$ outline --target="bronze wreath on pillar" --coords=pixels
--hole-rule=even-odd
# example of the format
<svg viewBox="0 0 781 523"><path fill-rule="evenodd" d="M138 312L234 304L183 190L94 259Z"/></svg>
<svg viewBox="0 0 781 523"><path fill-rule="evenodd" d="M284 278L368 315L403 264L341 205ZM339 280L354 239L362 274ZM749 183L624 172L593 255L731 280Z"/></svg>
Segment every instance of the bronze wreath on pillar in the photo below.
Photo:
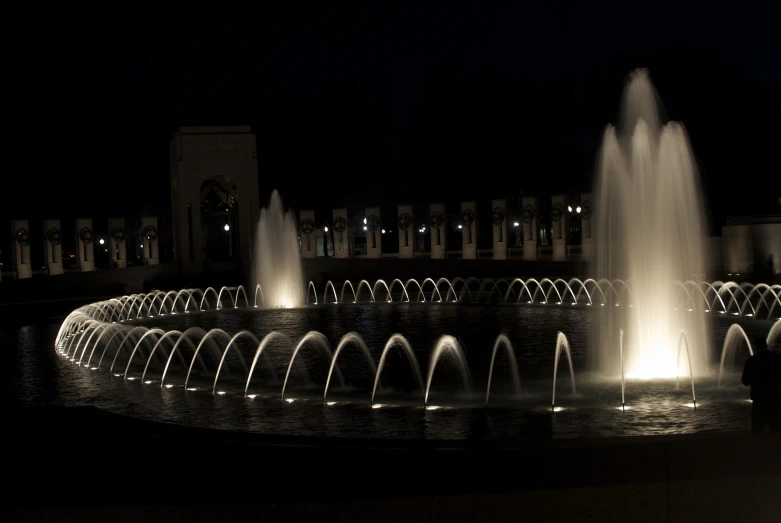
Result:
<svg viewBox="0 0 781 523"><path fill-rule="evenodd" d="M403 213L399 215L398 224L399 228L404 231L404 246L407 247L409 246L409 234L408 230L411 225L412 221L412 217L407 213Z"/></svg>
<svg viewBox="0 0 781 523"><path fill-rule="evenodd" d="M500 207L496 207L493 211L492 216L492 220L493 224L499 227L499 242L503 242L503 229L502 225L505 220L505 216L504 209Z"/></svg>
<svg viewBox="0 0 781 523"><path fill-rule="evenodd" d="M472 231L471 226L475 219L475 215L473 209L464 209L461 213L460 218L461 222L468 230L468 239L467 243L472 244Z"/></svg>
<svg viewBox="0 0 781 523"><path fill-rule="evenodd" d="M556 222L560 221L564 214L564 212L563 208L560 203L559 205L558 203L554 205L551 213L551 217L554 222Z"/></svg>
<svg viewBox="0 0 781 523"><path fill-rule="evenodd" d="M533 220L535 216L536 212L534 207L530 205L528 205L524 207L523 212L523 222L526 223L531 223Z"/></svg>
<svg viewBox="0 0 781 523"><path fill-rule="evenodd" d="M53 227L47 230L46 237L50 244L55 245L59 245L61 242L61 236L60 231L57 227Z"/></svg>
<svg viewBox="0 0 781 523"><path fill-rule="evenodd" d="M16 232L16 240L20 245L25 246L29 245L29 231L25 228L19 228Z"/></svg>
<svg viewBox="0 0 781 523"><path fill-rule="evenodd" d="M444 222L444 217L442 213L438 211L434 211L436 212L431 213L430 220L430 224L432 228L438 228L442 226Z"/></svg>
<svg viewBox="0 0 781 523"><path fill-rule="evenodd" d="M581 215L582 219L584 219L588 220L591 216L592 210L590 201L586 201L582 203L581 208Z"/></svg>
<svg viewBox="0 0 781 523"><path fill-rule="evenodd" d="M145 227L143 231L143 235L146 240L150 242L156 240L158 236L158 232L156 227L150 224Z"/></svg>
<svg viewBox="0 0 781 523"><path fill-rule="evenodd" d="M93 233L90 227L84 226L79 231L78 235L80 240L85 244L91 244L93 240Z"/></svg>
<svg viewBox="0 0 781 523"><path fill-rule="evenodd" d="M308 218L301 219L300 228L301 232L308 235L314 231L315 226L312 220Z"/></svg>
<svg viewBox="0 0 781 523"><path fill-rule="evenodd" d="M111 231L110 235L115 242L120 243L125 241L125 232L123 226L115 226Z"/></svg>

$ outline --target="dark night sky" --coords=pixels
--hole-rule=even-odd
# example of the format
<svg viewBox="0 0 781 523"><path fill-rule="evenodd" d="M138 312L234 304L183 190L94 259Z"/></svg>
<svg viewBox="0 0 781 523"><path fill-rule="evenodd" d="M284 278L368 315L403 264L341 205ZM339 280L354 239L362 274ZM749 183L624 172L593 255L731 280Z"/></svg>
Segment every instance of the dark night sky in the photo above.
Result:
<svg viewBox="0 0 781 523"><path fill-rule="evenodd" d="M12 92L6 99L3 218L90 215L98 219L109 215L165 212L169 208L168 142L179 125L252 124L258 136L262 199L276 186L290 205L324 208L359 204L497 197L533 191L580 189L587 181L605 123L617 120L622 79L635 66L648 66L669 117L686 124L700 165L714 223L720 226L726 214L781 212L781 176L775 151L781 118L781 56L775 14L759 7L739 12L693 7L687 2L651 2L644 13L635 5L617 9L586 1L578 8L553 2L514 2L490 7L476 3L328 2L318 6L288 1L272 8L264 3L86 3L18 6L7 14L4 77ZM462 181L473 174L478 182Z"/></svg>

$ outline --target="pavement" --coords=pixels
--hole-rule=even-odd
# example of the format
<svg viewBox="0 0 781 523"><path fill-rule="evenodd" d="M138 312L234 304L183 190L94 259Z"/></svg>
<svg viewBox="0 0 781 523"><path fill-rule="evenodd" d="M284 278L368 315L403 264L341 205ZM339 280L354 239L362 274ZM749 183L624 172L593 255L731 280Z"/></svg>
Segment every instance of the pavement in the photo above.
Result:
<svg viewBox="0 0 781 523"><path fill-rule="evenodd" d="M5 411L5 485L1 491L4 521L227 521L231 518L268 521L556 521L781 522L781 434L754 435L747 431L675 436L632 437L601 439L492 441L378 441L269 436L178 426L117 415L91 408L48 407Z"/></svg>

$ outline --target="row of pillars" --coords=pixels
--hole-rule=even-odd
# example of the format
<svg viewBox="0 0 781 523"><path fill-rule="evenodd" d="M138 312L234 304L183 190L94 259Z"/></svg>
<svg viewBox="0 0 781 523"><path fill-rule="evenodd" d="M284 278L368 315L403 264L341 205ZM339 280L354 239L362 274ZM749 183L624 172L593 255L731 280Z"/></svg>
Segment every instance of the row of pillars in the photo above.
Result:
<svg viewBox="0 0 781 523"><path fill-rule="evenodd" d="M12 271L17 279L31 278L33 271L30 252L31 233L28 220L13 220L11 224L12 244ZM58 275L64 273L60 219L48 219L43 221L42 235L45 259L45 267L47 275ZM80 272L87 272L95 270L94 242L99 242L102 246L107 240L96 238L92 226L92 219L82 218L76 220L75 232L76 244L75 258L77 267ZM127 236L124 218L108 218L108 249L111 259L110 267L123 268L127 266ZM159 263L157 217L141 217L141 244L143 252L144 265L154 265Z"/></svg>
<svg viewBox="0 0 781 523"><path fill-rule="evenodd" d="M540 243L539 232L540 205L537 197L523 197L522 202L522 216L517 222L510 216L507 199L492 200L491 217L493 228L493 259L509 259L509 239L513 228L522 227L523 243L523 260L538 260ZM573 210L568 194L552 196L551 230L552 260L561 261L567 260L567 247L570 215L576 213L582 221L581 257L591 259L594 250L591 223L591 194L581 194L581 202ZM478 217L476 201L462 201L458 224L462 234L462 258L475 260L478 256ZM431 259L443 259L447 258L447 223L444 203L430 203L429 224L421 226L431 229ZM333 250L335 258L346 258L350 256L350 244L347 209L341 208L332 210L332 231L324 230L327 239L333 232ZM412 205L400 205L396 206L398 211L399 247L399 258L415 258L414 233L415 227ZM364 225L367 237L366 258L382 258L382 225L379 207L366 207ZM314 210L302 210L299 217L300 223L302 256L306 258L316 257L315 219Z"/></svg>

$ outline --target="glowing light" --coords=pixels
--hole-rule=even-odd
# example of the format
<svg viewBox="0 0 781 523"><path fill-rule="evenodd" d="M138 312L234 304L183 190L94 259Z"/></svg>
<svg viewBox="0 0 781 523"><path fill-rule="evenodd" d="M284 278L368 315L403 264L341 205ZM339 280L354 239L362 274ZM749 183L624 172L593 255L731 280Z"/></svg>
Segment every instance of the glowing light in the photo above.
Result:
<svg viewBox="0 0 781 523"><path fill-rule="evenodd" d="M136 379L135 377L128 377L126 378L128 381L132 381Z"/></svg>
<svg viewBox="0 0 781 523"><path fill-rule="evenodd" d="M217 394L220 395L225 395L226 393L226 391L217 391Z"/></svg>
<svg viewBox="0 0 781 523"><path fill-rule="evenodd" d="M576 208L576 212L579 213L581 213L581 209L582 210L580 206L577 206Z"/></svg>
<svg viewBox="0 0 781 523"><path fill-rule="evenodd" d="M458 229L462 229L462 225L459 224L458 227Z"/></svg>
<svg viewBox="0 0 781 523"><path fill-rule="evenodd" d="M251 394L247 395L247 399L248 398L252 400L254 400L257 395L255 394Z"/></svg>
<svg viewBox="0 0 781 523"><path fill-rule="evenodd" d="M513 225L514 227L518 227L519 226L519 222L514 222Z"/></svg>
<svg viewBox="0 0 781 523"><path fill-rule="evenodd" d="M99 241L100 246L101 245L104 245L105 242L104 239L101 238Z"/></svg>
<svg viewBox="0 0 781 523"><path fill-rule="evenodd" d="M698 405L694 403L688 403L683 405L690 408L696 408L702 404Z"/></svg>
<svg viewBox="0 0 781 523"><path fill-rule="evenodd" d="M173 387L173 385L171 384L167 384L166 383L165 388L169 389Z"/></svg>
<svg viewBox="0 0 781 523"><path fill-rule="evenodd" d="M382 234L384 234L387 232L385 231L387 230L383 229L381 230Z"/></svg>
<svg viewBox="0 0 781 523"><path fill-rule="evenodd" d="M225 224L224 226L224 230L227 232L230 231L230 226L229 224Z"/></svg>
<svg viewBox="0 0 781 523"><path fill-rule="evenodd" d="M616 409L621 411L630 410L631 408L631 407L627 405L628 406L620 406L616 407Z"/></svg>
<svg viewBox="0 0 781 523"><path fill-rule="evenodd" d="M151 384L152 382L152 380L148 380L144 381L144 384Z"/></svg>
<svg viewBox="0 0 781 523"><path fill-rule="evenodd" d="M337 403L333 401L329 402L327 402L326 405L331 406L335 405Z"/></svg>
<svg viewBox="0 0 781 523"><path fill-rule="evenodd" d="M367 224L367 219L368 218L364 217L363 222L365 224Z"/></svg>
<svg viewBox="0 0 781 523"><path fill-rule="evenodd" d="M195 391L198 389L194 387L190 387L185 390L190 391Z"/></svg>
<svg viewBox="0 0 781 523"><path fill-rule="evenodd" d="M288 398L284 400L288 403L292 403L296 400L293 398Z"/></svg>
<svg viewBox="0 0 781 523"><path fill-rule="evenodd" d="M426 410L437 410L441 408L440 406L430 405L431 406L426 406Z"/></svg>
<svg viewBox="0 0 781 523"><path fill-rule="evenodd" d="M567 208L568 210L568 212L572 212L573 209L572 208L569 204Z"/></svg>
<svg viewBox="0 0 781 523"><path fill-rule="evenodd" d="M379 409L383 407L385 405L381 404L373 404L372 407L372 409Z"/></svg>
<svg viewBox="0 0 781 523"><path fill-rule="evenodd" d="M324 232L326 232L326 234L329 230L327 226L324 227Z"/></svg>
<svg viewBox="0 0 781 523"><path fill-rule="evenodd" d="M564 407L559 407L557 406L552 408L553 412L560 412L566 410Z"/></svg>
<svg viewBox="0 0 781 523"><path fill-rule="evenodd" d="M363 229L364 230L366 231L367 230L367 226L364 226Z"/></svg>

